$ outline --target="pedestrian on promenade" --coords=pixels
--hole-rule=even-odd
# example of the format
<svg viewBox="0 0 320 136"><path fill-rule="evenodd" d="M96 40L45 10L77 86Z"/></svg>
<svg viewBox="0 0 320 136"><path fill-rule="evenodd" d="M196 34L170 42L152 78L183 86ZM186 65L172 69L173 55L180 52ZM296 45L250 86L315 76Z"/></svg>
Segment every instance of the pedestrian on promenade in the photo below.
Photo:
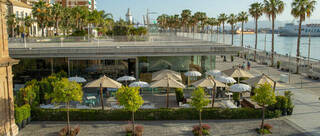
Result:
<svg viewBox="0 0 320 136"><path fill-rule="evenodd" d="M246 66L245 63L245 61L243 61L242 68L244 70Z"/></svg>
<svg viewBox="0 0 320 136"><path fill-rule="evenodd" d="M247 63L247 67L249 71L251 66L250 62L249 60Z"/></svg>

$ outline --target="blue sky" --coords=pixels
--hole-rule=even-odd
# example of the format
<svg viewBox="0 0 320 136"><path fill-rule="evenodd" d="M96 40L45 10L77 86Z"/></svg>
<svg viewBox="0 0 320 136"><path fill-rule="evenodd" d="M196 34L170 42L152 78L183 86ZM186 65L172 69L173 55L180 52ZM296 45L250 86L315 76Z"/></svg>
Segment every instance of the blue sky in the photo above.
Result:
<svg viewBox="0 0 320 136"><path fill-rule="evenodd" d="M172 14L181 13L181 10L185 9L189 9L193 11L193 13L197 11L201 11L206 12L209 17L214 17L218 16L218 14L222 13L226 13L228 14L233 13L237 13L241 11L247 11L251 3L256 2L263 2L263 0L97 0L97 6L98 10L104 10L114 15L114 19L125 18L125 14L128 8L130 8L133 15L135 21L142 22L142 15L146 14L147 8L154 12L159 13L156 15L152 15L150 19L155 19L159 15L163 13ZM282 21L292 21L293 17L290 15L291 5L292 0L283 0L286 4L284 13L278 16L277 20ZM317 2L316 9L311 18L311 20L320 20L320 2ZM268 20L265 16L260 20ZM250 17L249 20L253 20Z"/></svg>

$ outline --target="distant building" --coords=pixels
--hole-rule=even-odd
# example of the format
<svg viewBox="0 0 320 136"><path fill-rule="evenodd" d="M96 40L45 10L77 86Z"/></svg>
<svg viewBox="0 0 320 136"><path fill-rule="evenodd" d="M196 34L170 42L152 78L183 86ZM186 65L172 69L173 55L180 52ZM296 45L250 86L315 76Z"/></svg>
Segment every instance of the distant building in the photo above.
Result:
<svg viewBox="0 0 320 136"><path fill-rule="evenodd" d="M128 10L126 14L126 21L130 23L131 24L133 24L133 18L129 7Z"/></svg>
<svg viewBox="0 0 320 136"><path fill-rule="evenodd" d="M8 0L7 3L7 14L9 15L14 14L16 18L18 18L21 20L25 19L27 16L31 16L31 18L33 18L32 13L32 7L31 5L33 1L27 0ZM33 23L31 27L29 29L27 34L26 35L34 36L38 36L38 30L37 23ZM20 34L23 30L19 29L24 26L24 22L23 21L19 21L19 22L17 25L17 27L16 34ZM9 32L11 32L10 30Z"/></svg>
<svg viewBox="0 0 320 136"><path fill-rule="evenodd" d="M83 6L88 7L88 9L93 10L97 9L96 8L96 0L54 0L54 2L58 2L62 4L63 7L68 7Z"/></svg>

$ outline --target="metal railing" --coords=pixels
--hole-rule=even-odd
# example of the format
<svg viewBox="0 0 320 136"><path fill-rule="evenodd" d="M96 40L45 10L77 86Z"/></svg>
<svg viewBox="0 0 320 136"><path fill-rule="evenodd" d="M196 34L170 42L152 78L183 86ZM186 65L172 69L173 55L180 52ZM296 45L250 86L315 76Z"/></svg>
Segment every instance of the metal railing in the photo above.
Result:
<svg viewBox="0 0 320 136"><path fill-rule="evenodd" d="M64 47L91 47L114 46L134 46L132 45L140 46L138 45L145 46L157 46L161 45L165 46L176 45L211 45L214 41L209 39L209 35L201 34L195 34L191 37L188 33L158 33L156 34L151 34L144 36L114 36L92 37L83 36L77 37L70 37L72 36L64 37L39 37L31 38L33 37L21 38L9 38L8 40L9 44L9 48L31 48L54 47L59 48Z"/></svg>

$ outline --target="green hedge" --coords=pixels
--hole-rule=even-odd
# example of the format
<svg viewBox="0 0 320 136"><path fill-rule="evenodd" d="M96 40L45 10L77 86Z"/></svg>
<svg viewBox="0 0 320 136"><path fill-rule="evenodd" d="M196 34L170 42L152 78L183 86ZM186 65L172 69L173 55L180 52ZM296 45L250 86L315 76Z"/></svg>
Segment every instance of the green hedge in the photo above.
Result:
<svg viewBox="0 0 320 136"><path fill-rule="evenodd" d="M198 119L198 113L195 109L189 108L183 108L181 109L150 109L138 110L135 114L135 119L138 120L194 120ZM122 121L131 119L131 112L124 110L109 110L101 111L103 110L83 109L70 109L70 120L73 121ZM261 110L250 109L248 108L231 109L211 108L205 108L202 113L202 118L205 119L256 119L261 118ZM36 108L32 110L33 120L42 121L66 121L66 109L44 109ZM266 111L266 118L275 118L280 116L280 111L271 112L273 111Z"/></svg>
<svg viewBox="0 0 320 136"><path fill-rule="evenodd" d="M24 105L20 107L15 107L15 112L14 114L15 118L15 122L18 123L22 123L22 121L28 119L31 115L31 109L29 104L25 104L27 105Z"/></svg>

